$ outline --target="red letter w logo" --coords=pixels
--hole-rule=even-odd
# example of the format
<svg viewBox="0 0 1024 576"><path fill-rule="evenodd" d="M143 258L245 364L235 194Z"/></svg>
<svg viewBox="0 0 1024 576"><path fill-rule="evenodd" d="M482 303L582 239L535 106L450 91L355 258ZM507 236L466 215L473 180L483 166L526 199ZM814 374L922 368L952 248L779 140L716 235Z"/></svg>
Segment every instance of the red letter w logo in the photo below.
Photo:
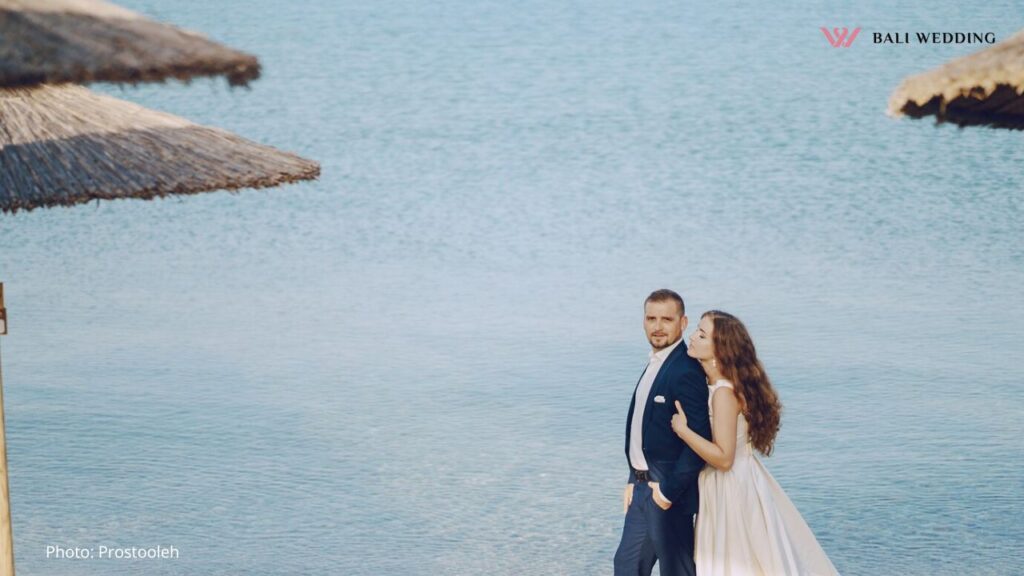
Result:
<svg viewBox="0 0 1024 576"><path fill-rule="evenodd" d="M845 27L841 29L834 27L831 33L827 28L821 27L820 29L824 34L832 47L850 47L850 46L859 33L861 29L860 27L854 29L851 35Z"/></svg>

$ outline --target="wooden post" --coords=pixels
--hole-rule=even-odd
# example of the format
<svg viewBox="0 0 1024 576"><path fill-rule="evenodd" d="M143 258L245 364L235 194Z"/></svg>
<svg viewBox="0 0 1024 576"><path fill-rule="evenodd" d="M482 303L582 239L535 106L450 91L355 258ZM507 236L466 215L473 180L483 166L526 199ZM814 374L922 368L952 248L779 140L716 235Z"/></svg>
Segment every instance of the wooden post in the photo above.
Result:
<svg viewBox="0 0 1024 576"><path fill-rule="evenodd" d="M14 576L13 536L12 531L10 508L7 459L5 424L3 402L2 362L0 362L0 576ZM0 282L0 335L5 335L7 331L7 321L3 298L3 284Z"/></svg>

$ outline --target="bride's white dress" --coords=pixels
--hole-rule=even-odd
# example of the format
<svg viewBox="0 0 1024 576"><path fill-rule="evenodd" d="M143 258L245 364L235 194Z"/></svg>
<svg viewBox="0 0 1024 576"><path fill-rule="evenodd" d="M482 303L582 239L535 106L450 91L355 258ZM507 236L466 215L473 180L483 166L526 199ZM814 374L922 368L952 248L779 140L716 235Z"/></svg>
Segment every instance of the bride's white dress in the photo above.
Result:
<svg viewBox="0 0 1024 576"><path fill-rule="evenodd" d="M748 424L742 413L738 416L736 456L730 471L721 471L709 465L699 475L700 501L696 527L695 559L698 576L795 575L834 575L838 573L798 511L756 455L748 437ZM720 379L709 389L709 407L716 391L723 387L733 388L732 383Z"/></svg>

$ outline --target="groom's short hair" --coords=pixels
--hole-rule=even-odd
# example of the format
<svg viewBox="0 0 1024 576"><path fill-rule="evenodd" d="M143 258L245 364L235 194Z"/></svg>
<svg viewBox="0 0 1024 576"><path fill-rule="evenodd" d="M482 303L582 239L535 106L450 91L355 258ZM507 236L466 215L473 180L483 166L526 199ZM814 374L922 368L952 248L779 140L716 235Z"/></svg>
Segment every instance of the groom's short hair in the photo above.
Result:
<svg viewBox="0 0 1024 576"><path fill-rule="evenodd" d="M685 307L683 299L679 294L672 290L668 289L659 289L651 293L644 301L644 305L651 302L658 302L673 301L677 303L681 316L685 315Z"/></svg>

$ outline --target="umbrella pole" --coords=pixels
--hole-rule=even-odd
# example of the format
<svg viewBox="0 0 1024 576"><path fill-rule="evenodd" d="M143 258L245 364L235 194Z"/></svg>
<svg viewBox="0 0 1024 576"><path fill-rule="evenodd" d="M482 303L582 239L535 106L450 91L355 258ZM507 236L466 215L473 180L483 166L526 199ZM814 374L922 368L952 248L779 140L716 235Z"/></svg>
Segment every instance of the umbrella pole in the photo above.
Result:
<svg viewBox="0 0 1024 576"><path fill-rule="evenodd" d="M3 397L2 362L0 360L0 576L14 576L13 536L12 531L10 508L5 425ZM6 312L3 302L3 284L0 282L0 335L7 334Z"/></svg>

